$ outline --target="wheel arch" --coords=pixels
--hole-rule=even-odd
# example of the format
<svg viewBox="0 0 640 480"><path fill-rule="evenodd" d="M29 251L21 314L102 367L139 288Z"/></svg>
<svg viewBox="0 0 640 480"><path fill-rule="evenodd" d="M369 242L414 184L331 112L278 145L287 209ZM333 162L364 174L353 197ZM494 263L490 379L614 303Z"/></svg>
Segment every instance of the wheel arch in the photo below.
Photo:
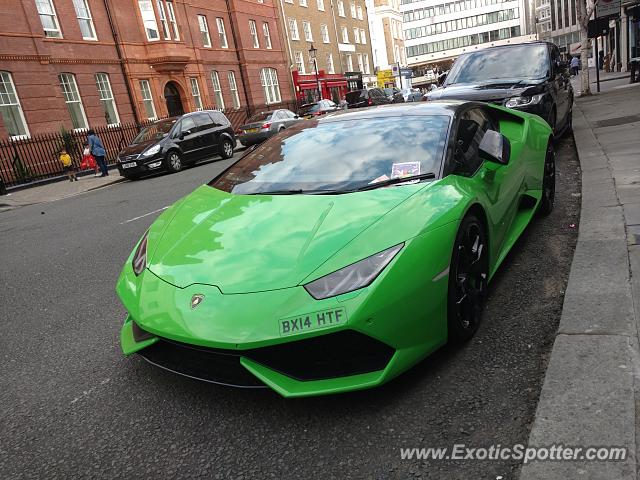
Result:
<svg viewBox="0 0 640 480"><path fill-rule="evenodd" d="M487 246L489 253L489 271L492 271L492 267L494 263L493 253L491 247L491 241L492 241L488 218L486 212L484 208L479 202L475 201L470 204L464 214L460 219L458 229L464 218L471 214L475 214L481 222L485 232L487 244Z"/></svg>

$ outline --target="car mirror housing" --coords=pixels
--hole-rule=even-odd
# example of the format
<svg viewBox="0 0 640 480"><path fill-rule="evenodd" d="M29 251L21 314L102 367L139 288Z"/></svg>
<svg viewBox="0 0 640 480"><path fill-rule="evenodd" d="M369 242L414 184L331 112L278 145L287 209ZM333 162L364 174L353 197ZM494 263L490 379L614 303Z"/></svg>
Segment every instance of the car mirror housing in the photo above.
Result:
<svg viewBox="0 0 640 480"><path fill-rule="evenodd" d="M480 156L489 161L503 165L508 164L510 156L511 149L509 140L505 136L498 132L493 130L487 130L484 135L479 146Z"/></svg>

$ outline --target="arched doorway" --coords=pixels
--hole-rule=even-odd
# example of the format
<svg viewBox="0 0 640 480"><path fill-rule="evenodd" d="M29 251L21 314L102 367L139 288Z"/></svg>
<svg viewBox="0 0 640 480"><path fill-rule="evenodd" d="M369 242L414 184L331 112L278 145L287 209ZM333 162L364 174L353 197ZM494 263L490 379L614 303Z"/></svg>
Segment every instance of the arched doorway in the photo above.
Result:
<svg viewBox="0 0 640 480"><path fill-rule="evenodd" d="M169 117L170 116L179 116L184 114L184 110L181 98L178 87L175 82L169 81L165 86L164 91L164 95L166 102Z"/></svg>

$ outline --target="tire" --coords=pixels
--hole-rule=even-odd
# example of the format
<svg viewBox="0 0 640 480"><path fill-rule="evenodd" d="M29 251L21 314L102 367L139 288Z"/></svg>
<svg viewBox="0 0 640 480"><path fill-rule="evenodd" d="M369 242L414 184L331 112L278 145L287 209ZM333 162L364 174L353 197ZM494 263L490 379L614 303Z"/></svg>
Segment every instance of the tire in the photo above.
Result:
<svg viewBox="0 0 640 480"><path fill-rule="evenodd" d="M448 302L448 338L451 343L459 344L469 340L476 332L480 324L486 298L488 271L488 246L486 230L483 223L474 213L470 213L461 222L455 241L449 271Z"/></svg>
<svg viewBox="0 0 640 480"><path fill-rule="evenodd" d="M574 108L570 107L565 124L564 136L570 136L573 130L572 123L572 117L573 109Z"/></svg>
<svg viewBox="0 0 640 480"><path fill-rule="evenodd" d="M183 165L181 156L178 151L174 150L168 152L167 156L165 160L165 169L172 173L176 173L183 169Z"/></svg>
<svg viewBox="0 0 640 480"><path fill-rule="evenodd" d="M550 139L547 146L545 158L542 191L542 197L539 206L539 212L543 215L549 215L553 210L555 198L555 150L552 142Z"/></svg>
<svg viewBox="0 0 640 480"><path fill-rule="evenodd" d="M556 111L555 106L554 106L551 111L548 118L547 122L551 128L552 132L552 134L555 139L556 133L557 114Z"/></svg>
<svg viewBox="0 0 640 480"><path fill-rule="evenodd" d="M233 146L232 142L228 138L224 138L221 142L220 147L220 154L221 158L226 159L231 158L233 155Z"/></svg>

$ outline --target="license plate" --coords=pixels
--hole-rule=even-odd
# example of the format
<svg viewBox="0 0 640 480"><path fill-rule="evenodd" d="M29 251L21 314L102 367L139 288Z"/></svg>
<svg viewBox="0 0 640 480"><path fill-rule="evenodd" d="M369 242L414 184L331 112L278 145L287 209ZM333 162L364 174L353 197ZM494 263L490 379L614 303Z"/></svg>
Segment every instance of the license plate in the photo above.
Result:
<svg viewBox="0 0 640 480"><path fill-rule="evenodd" d="M138 166L136 162L130 162L128 163L124 163L122 164L122 168L130 168Z"/></svg>
<svg viewBox="0 0 640 480"><path fill-rule="evenodd" d="M331 309L319 311L298 316L285 318L279 320L279 330L280 336L284 336L293 335L334 326L346 324L347 317L345 308L340 307Z"/></svg>
<svg viewBox="0 0 640 480"><path fill-rule="evenodd" d="M259 131L259 129L257 128L253 128L245 130L245 133L254 133Z"/></svg>

